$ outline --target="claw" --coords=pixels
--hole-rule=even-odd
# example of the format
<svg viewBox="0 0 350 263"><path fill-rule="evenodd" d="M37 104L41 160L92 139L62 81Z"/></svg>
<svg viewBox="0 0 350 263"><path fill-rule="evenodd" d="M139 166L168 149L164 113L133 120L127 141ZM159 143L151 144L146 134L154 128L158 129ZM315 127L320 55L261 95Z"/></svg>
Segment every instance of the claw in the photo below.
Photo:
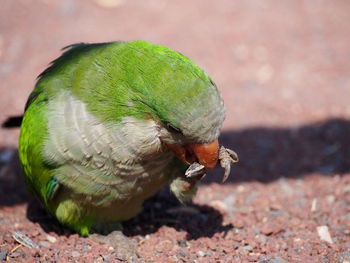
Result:
<svg viewBox="0 0 350 263"><path fill-rule="evenodd" d="M228 178L231 170L231 165L230 161L226 160L221 160L220 165L221 163L222 169L223 167L225 171L224 174L222 181L223 184Z"/></svg>
<svg viewBox="0 0 350 263"><path fill-rule="evenodd" d="M233 150L225 148L224 146L221 146L219 153L219 158L221 167L225 169L224 176L222 181L223 183L228 179L231 169L231 163L237 163L238 161L238 156Z"/></svg>
<svg viewBox="0 0 350 263"><path fill-rule="evenodd" d="M185 174L187 178L191 178L196 177L202 175L202 177L205 173L205 166L202 165L196 162L195 162L191 164L186 171Z"/></svg>
<svg viewBox="0 0 350 263"><path fill-rule="evenodd" d="M225 148L224 146L221 146L218 159L220 160L220 164L223 169L225 170L224 175L222 182L224 183L228 178L231 170L231 163L237 163L238 161L238 156L233 150ZM206 172L205 166L200 164L196 162L193 162L188 168L185 173L186 178L195 178L199 179L199 180L205 176L205 172Z"/></svg>

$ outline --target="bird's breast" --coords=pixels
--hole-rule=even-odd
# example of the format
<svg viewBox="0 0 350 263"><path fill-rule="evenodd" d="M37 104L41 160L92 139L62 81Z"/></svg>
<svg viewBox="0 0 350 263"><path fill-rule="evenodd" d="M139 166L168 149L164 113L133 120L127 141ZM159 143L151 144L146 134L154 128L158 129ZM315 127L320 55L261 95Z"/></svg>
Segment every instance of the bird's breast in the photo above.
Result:
<svg viewBox="0 0 350 263"><path fill-rule="evenodd" d="M157 124L150 120L139 120L132 117L126 117L117 123L103 123L87 110L85 103L74 97L67 91L63 91L53 100L48 103L48 137L45 142L44 154L48 162L53 163L61 169L57 174L58 180L80 191L100 193L114 192L117 196L127 195L134 191L144 191L144 186L160 180L164 181L165 171L172 161L174 157L162 144L159 138Z"/></svg>

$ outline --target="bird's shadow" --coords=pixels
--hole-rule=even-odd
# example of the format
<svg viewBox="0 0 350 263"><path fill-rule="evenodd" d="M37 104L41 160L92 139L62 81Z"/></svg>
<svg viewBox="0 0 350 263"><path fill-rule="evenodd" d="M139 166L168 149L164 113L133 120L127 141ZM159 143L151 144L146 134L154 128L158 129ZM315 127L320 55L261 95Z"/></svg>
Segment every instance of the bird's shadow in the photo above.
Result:
<svg viewBox="0 0 350 263"><path fill-rule="evenodd" d="M297 178L317 173L322 175L329 176L337 174L342 175L350 171L350 121L344 119L337 118L295 127L278 128L256 127L235 131L224 131L221 135L220 140L221 144L236 151L240 160L237 165L232 166L231 175L226 183L236 183L254 181L266 183L276 180L282 177L293 178ZM210 175L205 178L205 183L217 182L221 180L223 173L222 168L216 168Z"/></svg>
<svg viewBox="0 0 350 263"><path fill-rule="evenodd" d="M223 225L223 216L219 211L209 206L195 204L191 202L185 205L180 204L178 200L171 194L168 188L164 188L155 196L148 200L144 203L143 210L139 215L123 224L124 230L123 232L128 236L141 235L145 235L156 232L161 227L165 225L173 227L178 231L184 231L187 233L186 238L188 240L197 239L201 237L211 237L217 233L225 233L234 227L232 224Z"/></svg>
<svg viewBox="0 0 350 263"><path fill-rule="evenodd" d="M238 183L248 181L256 181L268 183L282 177L296 178L315 173L327 176L337 174L341 175L350 171L350 121L342 119L330 119L325 121L294 127L279 128L259 127L223 132L221 136L221 143L237 152L241 161L232 167L231 175L226 183ZM129 236L139 235L146 235L155 231L165 225L171 226L178 230L187 231L187 239L194 239L204 236L210 237L216 233L226 231L235 226L229 225L223 225L223 218L220 212L209 206L192 204L186 207L181 206L177 200L165 190L163 190L145 203L143 212L136 217L124 223L124 233ZM55 232L61 235L68 235L72 233L58 224L54 218L50 217L40 205L26 191L19 168L18 159L15 149L0 149L0 206L11 206L22 203L28 202L27 216L31 221L39 223L46 232ZM204 183L219 182L224 172L218 167L205 178ZM6 162L12 151L10 161Z"/></svg>
<svg viewBox="0 0 350 263"><path fill-rule="evenodd" d="M166 225L172 227L178 231L185 231L187 240L197 239L201 237L211 237L216 233L225 233L234 227L232 224L223 225L223 217L221 213L215 209L209 206L190 203L186 205L181 205L177 199L171 194L167 188L164 188L151 198L144 203L142 212L132 219L122 223L123 229L123 234L129 237L140 235L145 236L152 233L157 232L159 228ZM27 213L27 218L31 221L39 224L46 233L54 232L59 235L63 235L68 236L75 233L70 230L60 225L56 219L48 214L38 201L33 198L28 202Z"/></svg>

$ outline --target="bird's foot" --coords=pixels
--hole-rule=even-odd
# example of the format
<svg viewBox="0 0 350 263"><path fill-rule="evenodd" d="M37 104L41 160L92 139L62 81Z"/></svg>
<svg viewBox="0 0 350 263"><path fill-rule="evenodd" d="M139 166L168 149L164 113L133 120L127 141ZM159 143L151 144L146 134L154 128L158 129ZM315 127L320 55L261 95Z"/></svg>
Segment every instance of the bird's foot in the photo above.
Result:
<svg viewBox="0 0 350 263"><path fill-rule="evenodd" d="M220 166L225 169L224 176L222 182L225 182L229 176L231 169L231 163L237 163L239 159L238 160L238 155L233 150L226 148L223 146L221 146L219 153Z"/></svg>
<svg viewBox="0 0 350 263"><path fill-rule="evenodd" d="M200 164L196 162L193 162L188 168L185 173L186 178L194 178L196 177L202 179L206 174L205 166Z"/></svg>
<svg viewBox="0 0 350 263"><path fill-rule="evenodd" d="M238 161L238 155L233 150L226 148L222 145L219 152L219 156L218 158L220 162L220 166L225 169L224 176L222 182L225 182L229 176L231 169L231 163L237 163ZM189 182L195 182L200 180L205 177L206 173L206 171L205 166L202 165L196 162L193 162L188 168L185 173L186 180Z"/></svg>
<svg viewBox="0 0 350 263"><path fill-rule="evenodd" d="M180 177L175 178L170 185L171 192L174 194L181 203L184 203L192 199L195 195L197 190L196 186L195 186L198 179L197 177L189 178L182 177L178 176Z"/></svg>

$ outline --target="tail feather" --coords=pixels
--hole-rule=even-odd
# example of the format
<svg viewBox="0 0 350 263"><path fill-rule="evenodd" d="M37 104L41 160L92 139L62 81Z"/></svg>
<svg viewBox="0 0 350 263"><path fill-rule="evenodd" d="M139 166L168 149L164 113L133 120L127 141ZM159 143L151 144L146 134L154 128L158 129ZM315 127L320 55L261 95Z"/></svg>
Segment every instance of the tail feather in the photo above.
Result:
<svg viewBox="0 0 350 263"><path fill-rule="evenodd" d="M8 118L3 122L1 126L3 127L1 128L13 128L20 127L22 122L23 116L24 115L21 115L17 116L13 116Z"/></svg>

